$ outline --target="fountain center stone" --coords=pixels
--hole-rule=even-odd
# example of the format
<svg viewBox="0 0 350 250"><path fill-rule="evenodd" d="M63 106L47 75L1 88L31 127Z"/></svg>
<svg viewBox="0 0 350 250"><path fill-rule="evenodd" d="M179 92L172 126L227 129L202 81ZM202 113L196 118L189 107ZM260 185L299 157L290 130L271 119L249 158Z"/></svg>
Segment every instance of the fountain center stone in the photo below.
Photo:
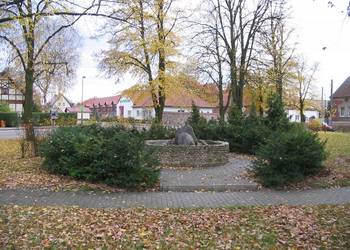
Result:
<svg viewBox="0 0 350 250"><path fill-rule="evenodd" d="M178 145L197 145L198 142L193 129L189 124L185 124L184 126L180 128L176 131L175 140L175 144Z"/></svg>
<svg viewBox="0 0 350 250"><path fill-rule="evenodd" d="M227 142L206 140L198 140L194 133L193 128L187 124L177 130L176 133L175 139L171 140L148 140L145 142L147 147L150 148L158 159L162 166L169 167L203 167L218 166L226 164L228 161L229 144Z"/></svg>

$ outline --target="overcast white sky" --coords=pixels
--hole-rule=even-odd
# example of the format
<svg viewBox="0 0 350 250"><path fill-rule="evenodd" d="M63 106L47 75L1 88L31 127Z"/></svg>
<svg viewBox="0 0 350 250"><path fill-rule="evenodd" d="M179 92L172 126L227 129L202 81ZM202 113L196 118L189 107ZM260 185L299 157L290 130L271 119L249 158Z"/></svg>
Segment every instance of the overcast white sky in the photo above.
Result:
<svg viewBox="0 0 350 250"><path fill-rule="evenodd" d="M348 5L348 0L336 0L332 1L337 5L333 8L329 8L327 5L328 0L289 0L291 11L291 26L295 28L295 42L297 42L297 48L296 53L301 54L306 58L309 63L319 62L319 69L316 75L317 80L315 84L320 93L321 86L325 87L325 98L329 96L331 79L333 79L335 90L350 74L350 18L346 18L346 9ZM103 39L97 40L89 38L95 34L96 20L86 19L79 22L79 29L82 31L84 40L81 50L81 64L77 71L77 76L76 83L66 95L75 102L81 101L81 80L83 75L87 77L84 81L84 99L90 98L95 96L100 97L113 95L133 85L136 81L128 76L117 84L113 78L107 79L99 72L94 54L99 51L106 48L107 44ZM187 2L188 5L194 5L196 1ZM322 47L328 47L324 51Z"/></svg>

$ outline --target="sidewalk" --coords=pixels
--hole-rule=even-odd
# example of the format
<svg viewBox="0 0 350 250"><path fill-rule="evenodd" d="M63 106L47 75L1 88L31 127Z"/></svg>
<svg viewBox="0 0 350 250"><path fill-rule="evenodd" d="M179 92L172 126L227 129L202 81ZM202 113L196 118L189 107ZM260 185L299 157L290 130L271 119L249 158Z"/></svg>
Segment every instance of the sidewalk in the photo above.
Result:
<svg viewBox="0 0 350 250"><path fill-rule="evenodd" d="M76 192L64 191L55 192L43 190L19 189L8 189L0 190L0 205L8 205L12 204L19 205L63 206L77 206L87 208L126 208L135 207L158 208L193 208L208 207L212 208L216 207L235 206L268 205L277 205L281 204L296 205L342 204L350 203L350 187L335 189L320 189L301 191L272 191L238 192L172 192L124 193L111 193L80 191Z"/></svg>
<svg viewBox="0 0 350 250"><path fill-rule="evenodd" d="M247 177L247 172L250 168L251 164L251 160L241 159L235 159L230 159L230 162L222 166L202 168L184 169L179 168L169 169L162 169L160 179L160 187L162 191L187 192L202 191L214 191L218 192L231 191L255 191L258 189L258 185Z"/></svg>

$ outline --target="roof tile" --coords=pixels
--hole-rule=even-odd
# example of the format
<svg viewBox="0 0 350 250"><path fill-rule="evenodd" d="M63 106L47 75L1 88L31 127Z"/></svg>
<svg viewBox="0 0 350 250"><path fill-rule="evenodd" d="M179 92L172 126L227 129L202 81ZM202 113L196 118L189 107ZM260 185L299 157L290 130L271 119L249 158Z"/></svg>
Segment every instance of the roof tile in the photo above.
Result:
<svg viewBox="0 0 350 250"><path fill-rule="evenodd" d="M350 97L350 78L349 76L335 92L333 95L333 98L339 98L346 97Z"/></svg>

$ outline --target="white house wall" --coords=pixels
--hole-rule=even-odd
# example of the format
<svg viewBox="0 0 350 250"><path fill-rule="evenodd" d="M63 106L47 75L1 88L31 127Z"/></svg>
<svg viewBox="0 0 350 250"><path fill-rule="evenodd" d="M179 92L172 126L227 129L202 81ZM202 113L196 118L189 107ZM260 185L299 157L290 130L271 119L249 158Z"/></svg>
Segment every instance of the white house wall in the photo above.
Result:
<svg viewBox="0 0 350 250"><path fill-rule="evenodd" d="M209 114L213 113L213 109L211 108L199 108L200 113L211 113Z"/></svg>
<svg viewBox="0 0 350 250"><path fill-rule="evenodd" d="M301 119L299 110L287 110L287 116L291 122L301 122ZM317 120L319 117L319 112L317 111L310 110L306 110L305 109L304 114L307 122L311 117L315 117Z"/></svg>
<svg viewBox="0 0 350 250"><path fill-rule="evenodd" d="M153 108L146 108L136 107L138 108L133 108L133 118L139 120L150 119L155 117L155 112Z"/></svg>
<svg viewBox="0 0 350 250"><path fill-rule="evenodd" d="M164 110L164 112L187 112L185 113L191 112L191 109L189 108L171 107L165 107Z"/></svg>
<svg viewBox="0 0 350 250"><path fill-rule="evenodd" d="M9 90L8 88L8 94L6 95L0 95L0 101L10 102L9 105L10 110L13 112L19 112L17 113L23 112L23 104L21 103L10 103L13 102L22 101L24 100L24 96L18 91L17 91L14 89L10 88Z"/></svg>
<svg viewBox="0 0 350 250"><path fill-rule="evenodd" d="M124 108L124 112L123 117L126 118L132 118L133 116L133 103L130 98L125 97L121 97L117 105L117 116L120 117L122 116L121 111L120 113L121 109L120 107L122 107Z"/></svg>
<svg viewBox="0 0 350 250"><path fill-rule="evenodd" d="M9 104L9 107L11 111L15 112L19 112L19 113L23 112L23 105L21 104Z"/></svg>
<svg viewBox="0 0 350 250"><path fill-rule="evenodd" d="M192 108L188 108L174 107L165 107L164 110L164 112L183 112L188 113L192 112ZM211 108L199 108L200 113L213 113L213 109Z"/></svg>

